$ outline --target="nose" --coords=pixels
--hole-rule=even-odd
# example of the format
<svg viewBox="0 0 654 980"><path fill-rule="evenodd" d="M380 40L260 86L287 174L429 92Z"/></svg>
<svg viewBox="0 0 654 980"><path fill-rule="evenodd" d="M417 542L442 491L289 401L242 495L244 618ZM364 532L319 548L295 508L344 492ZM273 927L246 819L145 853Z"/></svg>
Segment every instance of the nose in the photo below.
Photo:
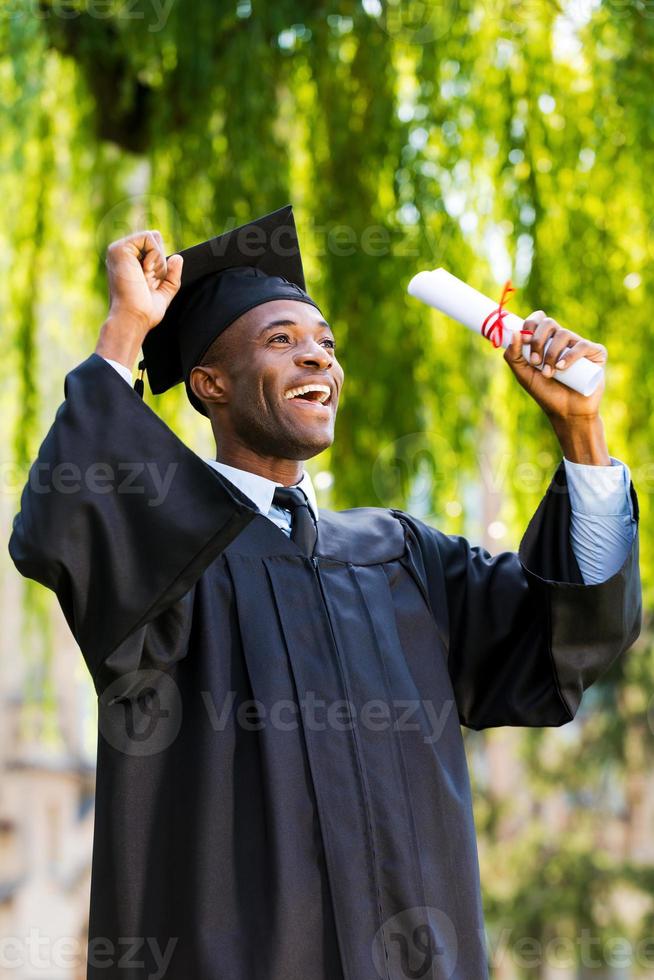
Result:
<svg viewBox="0 0 654 980"><path fill-rule="evenodd" d="M296 352L293 359L298 367L310 367L325 370L331 367L333 362L333 355L331 351L315 341L308 341L306 345Z"/></svg>

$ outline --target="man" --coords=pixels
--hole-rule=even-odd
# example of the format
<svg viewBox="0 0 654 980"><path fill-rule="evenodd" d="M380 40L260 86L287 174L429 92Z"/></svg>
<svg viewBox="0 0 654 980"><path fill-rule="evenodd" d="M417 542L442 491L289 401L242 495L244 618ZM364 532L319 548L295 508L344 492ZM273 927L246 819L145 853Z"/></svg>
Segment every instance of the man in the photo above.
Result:
<svg viewBox="0 0 654 980"><path fill-rule="evenodd" d="M66 377L66 396L31 472L9 547L18 570L55 590L98 690L99 736L88 977L224 980L365 980L419 977L479 980L487 975L474 826L460 723L476 729L499 725L560 726L575 716L583 691L636 639L641 623L636 497L625 466L609 457L598 412L602 391L585 398L552 379L553 367L585 356L603 364L607 352L537 312L530 317L532 358L545 363L541 373L524 360L519 336L505 354L512 371L550 418L565 456L516 553L492 556L398 511L375 508L319 513L304 462L331 444L343 376L330 327L306 290L289 207L167 260L158 232L133 234L108 249L110 309L94 354ZM203 461L178 440L126 382L141 346L154 392L183 381L193 405L211 420L217 460Z"/></svg>

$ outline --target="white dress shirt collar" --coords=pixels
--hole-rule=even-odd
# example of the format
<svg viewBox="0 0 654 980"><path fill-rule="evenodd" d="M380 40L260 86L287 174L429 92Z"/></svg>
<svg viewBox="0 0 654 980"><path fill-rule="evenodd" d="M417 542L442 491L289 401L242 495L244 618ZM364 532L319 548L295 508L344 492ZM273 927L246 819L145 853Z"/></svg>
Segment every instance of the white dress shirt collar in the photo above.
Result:
<svg viewBox="0 0 654 980"><path fill-rule="evenodd" d="M204 460L220 473L250 499L264 516L267 516L272 506L275 489L283 484L277 483L261 475L230 466L212 459ZM307 497L309 505L315 519L318 520L318 507L315 493L311 479L307 471L304 471L302 478L295 486L302 490Z"/></svg>

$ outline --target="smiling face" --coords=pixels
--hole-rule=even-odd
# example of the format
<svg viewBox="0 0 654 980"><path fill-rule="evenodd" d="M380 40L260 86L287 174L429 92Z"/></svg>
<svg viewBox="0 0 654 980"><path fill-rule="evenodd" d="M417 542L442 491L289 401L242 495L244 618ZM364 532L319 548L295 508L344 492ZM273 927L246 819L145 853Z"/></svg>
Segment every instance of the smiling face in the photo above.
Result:
<svg viewBox="0 0 654 980"><path fill-rule="evenodd" d="M311 458L332 444L339 396L344 376L336 357L334 336L320 311L307 303L289 300L275 300L260 305L244 314L224 331L207 352L202 365L193 369L189 380L194 392L207 407L218 445L240 446L262 457L301 461Z"/></svg>

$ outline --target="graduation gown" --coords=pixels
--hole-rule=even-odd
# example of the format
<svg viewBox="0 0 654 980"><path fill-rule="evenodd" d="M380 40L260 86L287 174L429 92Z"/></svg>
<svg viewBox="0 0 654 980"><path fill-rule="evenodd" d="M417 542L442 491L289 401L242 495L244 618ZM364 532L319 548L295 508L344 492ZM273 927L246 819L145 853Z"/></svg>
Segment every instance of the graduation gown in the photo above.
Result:
<svg viewBox="0 0 654 980"><path fill-rule="evenodd" d="M584 691L637 637L641 618L637 536L621 569L603 584L584 586L568 540L570 509L563 465L557 471L516 553L490 554L398 511L376 508L320 513L315 559L309 559L235 487L186 447L102 358L94 354L66 377L65 399L32 467L9 547L18 570L54 590L92 676L98 698L97 782L87 978L198 980L369 980L423 977L439 980L483 980L487 967L471 794L460 724L479 730L491 726L560 726L574 717Z"/></svg>

